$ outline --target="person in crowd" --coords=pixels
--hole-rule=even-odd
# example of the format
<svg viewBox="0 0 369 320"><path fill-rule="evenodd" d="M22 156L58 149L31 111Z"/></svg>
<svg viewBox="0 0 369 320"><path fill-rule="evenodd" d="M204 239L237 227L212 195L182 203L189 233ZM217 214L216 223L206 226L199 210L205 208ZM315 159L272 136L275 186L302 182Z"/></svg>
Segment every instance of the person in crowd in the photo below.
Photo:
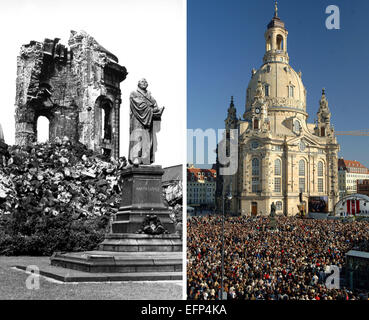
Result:
<svg viewBox="0 0 369 320"><path fill-rule="evenodd" d="M278 231L272 233L269 229L269 219L265 217L252 218L244 217L228 217L225 223L225 235L224 244L225 252L224 289L227 293L227 299L266 300L357 300L369 296L364 292L355 292L343 287L339 289L328 289L325 283L328 274L325 273L327 266L335 265L342 269L345 263L345 253L353 248L364 251L369 251L369 223L365 221L348 223L330 220L308 220L295 217L276 217ZM197 299L218 300L221 287L221 235L222 221L220 216L203 216L188 219L187 258L188 299Z"/></svg>

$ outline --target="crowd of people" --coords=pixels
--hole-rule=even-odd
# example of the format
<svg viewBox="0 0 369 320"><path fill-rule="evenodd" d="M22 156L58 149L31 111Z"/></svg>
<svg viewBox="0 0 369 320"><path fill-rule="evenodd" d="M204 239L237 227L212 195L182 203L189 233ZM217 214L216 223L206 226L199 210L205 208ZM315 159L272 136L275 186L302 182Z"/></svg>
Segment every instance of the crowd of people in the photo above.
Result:
<svg viewBox="0 0 369 320"><path fill-rule="evenodd" d="M224 253L224 290L227 294L227 299L266 300L346 300L367 299L367 292L359 291L352 291L342 286L338 289L333 289L326 285L327 267L334 265L342 269L345 263L345 253L354 248L364 248L369 240L369 221L344 223L339 221L301 219L294 217L276 217L276 229L271 228L269 217L250 218L246 217L230 217L225 220ZM221 284L221 263L222 243L221 230L222 226L221 217L217 216L208 216L204 217L193 217L188 220L187 259L188 299L213 300L219 299Z"/></svg>

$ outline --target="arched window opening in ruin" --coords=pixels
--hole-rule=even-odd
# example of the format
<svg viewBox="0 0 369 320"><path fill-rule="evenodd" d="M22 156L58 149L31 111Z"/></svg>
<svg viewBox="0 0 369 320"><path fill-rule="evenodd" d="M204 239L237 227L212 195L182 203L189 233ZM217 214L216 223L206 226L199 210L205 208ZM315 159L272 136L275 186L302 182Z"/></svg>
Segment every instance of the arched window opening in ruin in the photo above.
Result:
<svg viewBox="0 0 369 320"><path fill-rule="evenodd" d="M39 116L37 120L37 142L39 143L43 143L49 141L49 129L50 123L47 117L43 116Z"/></svg>
<svg viewBox="0 0 369 320"><path fill-rule="evenodd" d="M104 122L105 118L105 109L103 108L101 109L102 115L102 123L101 138L104 139L105 137L105 120Z"/></svg>
<svg viewBox="0 0 369 320"><path fill-rule="evenodd" d="M278 35L277 38L277 50L284 50L284 40L282 36L280 35Z"/></svg>
<svg viewBox="0 0 369 320"><path fill-rule="evenodd" d="M112 135L112 131L111 118L112 118L111 113L111 105L109 101L104 101L101 105L101 111L102 115L101 120L102 118L102 124L101 137L102 139L111 140Z"/></svg>

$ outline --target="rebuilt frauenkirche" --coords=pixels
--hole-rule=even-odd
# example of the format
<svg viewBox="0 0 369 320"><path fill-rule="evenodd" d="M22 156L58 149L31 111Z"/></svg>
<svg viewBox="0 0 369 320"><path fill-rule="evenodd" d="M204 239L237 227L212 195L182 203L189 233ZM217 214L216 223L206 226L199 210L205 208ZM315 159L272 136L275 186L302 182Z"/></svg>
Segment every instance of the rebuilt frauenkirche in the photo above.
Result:
<svg viewBox="0 0 369 320"><path fill-rule="evenodd" d="M236 129L238 133L238 172L231 176L218 176L219 184L217 190L219 207L223 195L231 189L233 196L227 206L230 213L246 215L269 215L272 202L276 207L276 214L295 215L302 208L307 212L314 210L316 206L323 206L322 211L331 212L338 200L338 177L337 164L339 147L330 121L331 115L324 89L323 88L316 123L307 123L308 115L306 111L306 90L303 84L301 72L297 72L290 66L287 45L288 32L283 21L278 16L278 9L276 5L274 16L268 25L265 34L265 52L262 65L258 71L253 69L246 95L246 107L242 119L237 119L236 110L232 99L225 122L227 137L230 137L230 129Z"/></svg>

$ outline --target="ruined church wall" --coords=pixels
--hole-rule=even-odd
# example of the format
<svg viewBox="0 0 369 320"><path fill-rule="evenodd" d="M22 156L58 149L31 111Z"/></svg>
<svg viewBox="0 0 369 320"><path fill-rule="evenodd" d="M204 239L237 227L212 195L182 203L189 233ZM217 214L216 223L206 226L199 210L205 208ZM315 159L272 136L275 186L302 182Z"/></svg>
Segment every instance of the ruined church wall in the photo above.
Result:
<svg viewBox="0 0 369 320"><path fill-rule="evenodd" d="M43 43L32 41L27 45L23 45L17 62L16 123L16 145L22 145L37 142L37 118L44 115L49 121L49 140L66 136L73 141L79 141L94 151L105 152L116 158L119 156L119 108L121 101L120 82L124 80L127 74L126 69L118 64L118 59L108 51L99 45L96 40L83 31L79 33L72 31L67 47L58 43L59 39L46 39ZM101 101L109 101L110 110L107 117L102 118ZM103 126L109 127L108 140L104 135Z"/></svg>

